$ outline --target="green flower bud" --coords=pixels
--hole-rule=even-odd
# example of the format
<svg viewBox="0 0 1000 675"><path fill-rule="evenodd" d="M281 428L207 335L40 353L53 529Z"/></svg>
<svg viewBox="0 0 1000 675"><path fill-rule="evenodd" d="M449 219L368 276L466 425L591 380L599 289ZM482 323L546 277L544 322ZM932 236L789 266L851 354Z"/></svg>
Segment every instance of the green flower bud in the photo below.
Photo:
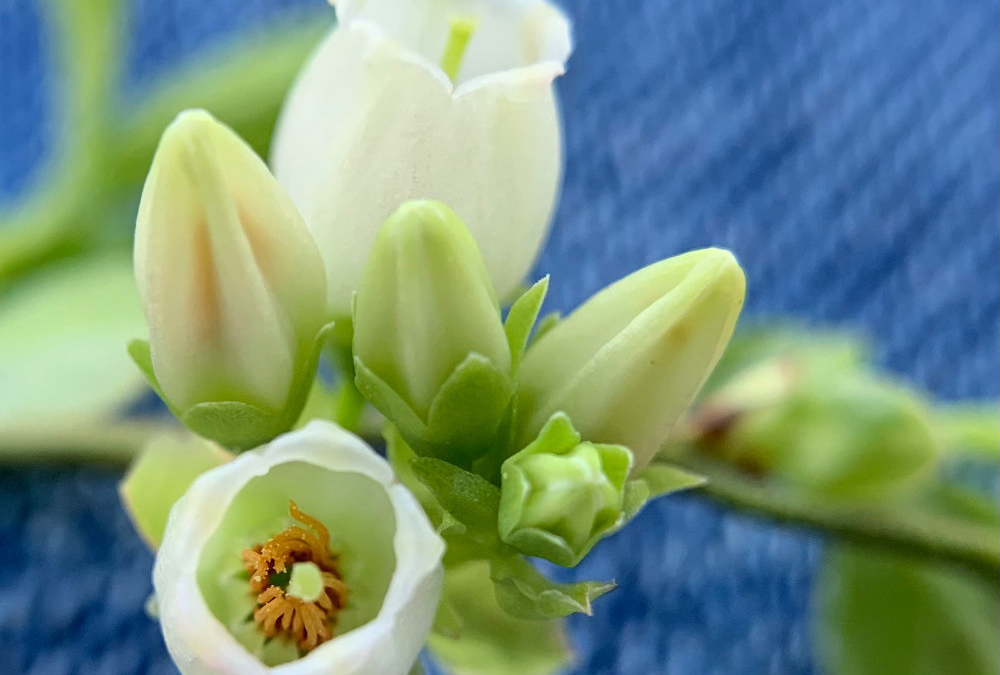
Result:
<svg viewBox="0 0 1000 675"><path fill-rule="evenodd" d="M670 258L642 269L602 290L530 347L523 361L517 403L516 448L532 440L554 412L563 411L573 419L584 438L594 442L622 444L631 448L635 459L633 471L638 472L648 464L704 383L729 340L744 299L745 276L732 254L720 249L705 249Z"/></svg>
<svg viewBox="0 0 1000 675"><path fill-rule="evenodd" d="M233 131L202 110L182 112L163 134L143 190L137 220L134 258L136 278L149 326L150 340L131 344L132 355L173 412L192 429L229 447L243 448L255 446L289 429L298 417L315 373L317 346L326 323L325 280L321 256L297 210L261 160Z"/></svg>
<svg viewBox="0 0 1000 675"><path fill-rule="evenodd" d="M443 204L431 201L412 201L403 204L381 227L354 301L354 353L358 387L375 406L396 424L405 439L417 452L465 464L490 449L511 396L511 355L496 298L474 239L457 215Z"/></svg>
<svg viewBox="0 0 1000 675"><path fill-rule="evenodd" d="M565 414L555 414L536 440L505 461L501 469L501 497L498 521L498 529L502 539L528 555L541 557L564 566L575 566L602 537L616 530L624 520L623 508L625 487L632 465L632 453L624 446L583 442Z"/></svg>
<svg viewBox="0 0 1000 675"><path fill-rule="evenodd" d="M810 373L806 368L797 369L795 358L786 356L761 363L735 379L702 405L707 410L729 408L726 425L708 430L700 442L704 449L754 471L772 474L811 492L842 499L867 499L891 496L921 482L939 454L937 441L929 423L931 411L913 391L864 371ZM780 371L785 382L783 393L774 389L758 403L736 410L733 401L748 400L748 387L755 382L768 382L767 370ZM729 395L730 387L740 395Z"/></svg>

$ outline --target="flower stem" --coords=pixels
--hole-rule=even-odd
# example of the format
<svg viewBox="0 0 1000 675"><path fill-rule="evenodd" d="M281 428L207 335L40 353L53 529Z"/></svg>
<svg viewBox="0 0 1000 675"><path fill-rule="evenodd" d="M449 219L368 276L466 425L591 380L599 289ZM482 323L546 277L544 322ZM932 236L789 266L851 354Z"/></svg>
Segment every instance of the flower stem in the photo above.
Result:
<svg viewBox="0 0 1000 675"><path fill-rule="evenodd" d="M336 407L334 414L334 421L348 431L358 433L366 401L355 385L353 379L345 378L341 383L338 391Z"/></svg>
<svg viewBox="0 0 1000 675"><path fill-rule="evenodd" d="M777 521L801 525L850 541L892 550L920 558L956 564L981 574L997 583L1000 579L1000 538L995 528L929 513L897 510L885 507L838 504L818 500L812 497L745 476L715 461L685 458L683 466L706 477L709 481L702 489L709 496L736 509L758 514Z"/></svg>
<svg viewBox="0 0 1000 675"><path fill-rule="evenodd" d="M455 83L468 44L477 27L477 21L470 17L457 16L450 18L450 32L441 61L441 68L452 82Z"/></svg>

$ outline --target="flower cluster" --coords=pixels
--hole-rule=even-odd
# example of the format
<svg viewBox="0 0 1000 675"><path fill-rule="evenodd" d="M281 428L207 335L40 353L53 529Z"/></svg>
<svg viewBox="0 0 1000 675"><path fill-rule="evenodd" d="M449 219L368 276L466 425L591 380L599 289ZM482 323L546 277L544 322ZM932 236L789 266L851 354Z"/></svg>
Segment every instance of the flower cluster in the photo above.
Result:
<svg viewBox="0 0 1000 675"><path fill-rule="evenodd" d="M276 131L270 170L233 131L204 111L184 111L164 132L143 192L136 229L135 268L149 326L149 340L132 342L129 352L172 412L200 438L151 446L123 483L123 495L139 529L159 548L153 580L167 647L184 675L279 672L405 675L426 642L440 659L457 665L481 644L524 636L517 649L544 651L563 616L591 610L591 601L614 586L606 582L555 583L539 573L526 556L575 567L602 538L622 528L650 498L699 484L700 479L655 457L710 374L733 331L744 297L744 274L730 252L709 248L662 260L609 285L566 317L539 317L550 279L522 287L546 234L561 173L560 132L553 86L571 50L568 21L544 0L399 3L395 0L341 1L338 25L320 45L290 93ZM342 401L354 396L382 414L388 462L352 433L330 422L337 416L317 367L325 351L338 364ZM551 672L563 662L557 656L531 672Z"/></svg>

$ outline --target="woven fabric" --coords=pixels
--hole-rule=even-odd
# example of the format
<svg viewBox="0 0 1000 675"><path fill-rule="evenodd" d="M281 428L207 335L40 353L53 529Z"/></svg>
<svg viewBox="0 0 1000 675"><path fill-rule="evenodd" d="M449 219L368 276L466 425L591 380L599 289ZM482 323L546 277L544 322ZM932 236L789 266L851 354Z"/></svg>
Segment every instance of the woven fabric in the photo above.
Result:
<svg viewBox="0 0 1000 675"><path fill-rule="evenodd" d="M998 238L998 9L996 1L912 0L670 0L580 0L569 5L578 47L559 86L565 119L567 166L562 203L538 269L553 274L549 308L567 310L609 281L656 259L694 247L717 245L734 249L749 273L748 317L785 314L857 327L874 337L880 362L945 398L998 395ZM620 588L597 604L595 617L571 620L578 673L609 675L804 675L820 672L811 655L808 601L823 547L819 537L724 511L696 495L662 500L643 513L631 528L601 544L573 576L616 579ZM39 675L174 674L155 624L144 615L152 558L130 528L115 496L117 473L97 469L0 470L0 672ZM44 27L37 0L0 0L0 198L10 200L31 186L51 146L55 116ZM131 9L126 96L135 95L173 62L223 35L309 5L301 0L135 0Z"/></svg>

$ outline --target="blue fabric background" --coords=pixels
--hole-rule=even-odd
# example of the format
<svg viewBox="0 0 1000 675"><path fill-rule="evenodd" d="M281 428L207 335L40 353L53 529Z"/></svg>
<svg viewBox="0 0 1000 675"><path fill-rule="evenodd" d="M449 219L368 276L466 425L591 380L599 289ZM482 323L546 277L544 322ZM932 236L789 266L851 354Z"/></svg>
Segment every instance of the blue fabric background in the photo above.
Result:
<svg viewBox="0 0 1000 675"><path fill-rule="evenodd" d="M581 0L569 4L578 45L560 86L565 116L567 168L562 204L539 268L552 273L551 308L568 309L604 284L652 260L709 243L734 249L749 273L748 317L788 314L860 327L876 338L881 362L943 397L998 396L998 3L964 0ZM812 658L807 606L823 543L817 537L729 513L697 497L686 496L662 501L646 511L629 530L603 543L579 571L580 576L617 579L621 589L598 603L596 617L572 620L579 674L802 675L820 672ZM0 470L0 673L40 675L174 674L156 626L144 615L152 558L130 528L115 495L117 475L107 470ZM0 0L0 199L11 200L30 185L49 147L55 115L47 82L46 36L35 0ZM311 4L305 0L134 0L126 95L135 95L176 59L222 35Z"/></svg>

